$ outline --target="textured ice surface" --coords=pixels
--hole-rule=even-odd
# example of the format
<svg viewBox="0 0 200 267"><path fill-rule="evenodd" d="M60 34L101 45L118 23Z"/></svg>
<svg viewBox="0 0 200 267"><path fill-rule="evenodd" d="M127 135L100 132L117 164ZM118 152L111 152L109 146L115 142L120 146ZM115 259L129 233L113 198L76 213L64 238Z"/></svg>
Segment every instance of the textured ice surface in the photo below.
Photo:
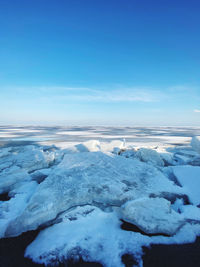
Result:
<svg viewBox="0 0 200 267"><path fill-rule="evenodd" d="M164 162L160 154L156 151L152 149L146 148L141 148L137 150L133 149L123 149L117 154L119 154L127 158L136 158L143 162L145 162L155 166L162 167L164 166Z"/></svg>
<svg viewBox="0 0 200 267"><path fill-rule="evenodd" d="M9 168L7 168L1 171L0 174L0 193L7 192L8 192L12 189L15 184L21 181L29 180L31 179L29 174L24 170L21 168L17 166L12 166Z"/></svg>
<svg viewBox="0 0 200 267"><path fill-rule="evenodd" d="M36 182L40 183L49 175L52 170L51 168L47 168L43 169L37 170L31 173L30 175L32 179L33 180L38 181Z"/></svg>
<svg viewBox="0 0 200 267"><path fill-rule="evenodd" d="M0 170L13 166L17 166L29 172L39 169L41 169L49 166L49 165L54 159L54 153L42 150L42 147L32 146L34 145L30 145L28 146L18 146L10 148L1 148L1 153Z"/></svg>
<svg viewBox="0 0 200 267"><path fill-rule="evenodd" d="M140 159L141 161L149 163L157 166L162 166L160 167L164 166L164 163L160 155L154 150L146 148L142 148L138 150L136 154L136 157Z"/></svg>
<svg viewBox="0 0 200 267"><path fill-rule="evenodd" d="M136 200L130 201L123 205L121 209L121 215L124 220L135 225L139 228L146 233L151 234L159 234L174 235L185 223L184 217L178 213L174 211L171 207L171 203L163 198L153 198L143 197L145 198L140 198Z"/></svg>
<svg viewBox="0 0 200 267"><path fill-rule="evenodd" d="M63 160L38 187L37 190L31 198L28 205L24 211L15 221L11 222L6 232L7 236L17 235L24 231L35 229L40 225L56 218L59 213L78 205L94 204L103 208L110 206L120 206L127 201L135 199L144 196L149 196L150 194L159 195L170 193L180 194L184 191L166 178L162 173L152 166L137 160L126 159L122 157L111 154L107 154L100 152L82 152L84 153L66 154Z"/></svg>
<svg viewBox="0 0 200 267"><path fill-rule="evenodd" d="M0 237L18 235L25 231L38 228L39 226L46 227L26 250L26 256L30 257L35 261L47 264L62 261L71 257L76 259L80 256L89 261L98 261L107 266L122 266L121 257L124 253L133 253L140 267L142 266L141 255L142 251L141 246L147 246L152 243L175 243L194 242L196 235L200 235L200 215L199 208L193 205L185 205L183 194L187 194L191 202L197 205L199 197L197 192L199 184L191 186L191 182L199 180L199 167L191 166L200 164L200 157L197 151L191 146L183 146L167 149L154 148L154 150L129 147L123 141L114 141L108 144L93 140L62 150L58 150L54 147L30 146L16 146L0 149L0 193L8 192L11 199L7 201L0 201ZM123 212L123 219L133 223L148 233L154 233L175 234L171 237L159 236L148 237L139 233L124 231L120 227ZM174 182L180 183L184 187L176 186ZM189 163L190 166L182 166ZM167 200L172 201L173 206ZM188 176L193 178L188 180Z"/></svg>
<svg viewBox="0 0 200 267"><path fill-rule="evenodd" d="M24 181L14 185L12 189L9 194L13 197L8 201L5 201L1 202L0 200L0 238L4 236L5 234L6 229L11 221L12 221L22 213L27 205L30 198L37 188L38 184L34 181L30 181L28 182Z"/></svg>
<svg viewBox="0 0 200 267"><path fill-rule="evenodd" d="M194 136L191 141L191 145L193 149L199 153L200 153L200 137Z"/></svg>
<svg viewBox="0 0 200 267"><path fill-rule="evenodd" d="M166 151L164 152L159 153L161 158L162 158L162 159L164 163L164 164L168 166L169 165L174 165L173 155L174 154Z"/></svg>
<svg viewBox="0 0 200 267"><path fill-rule="evenodd" d="M200 166L200 154L193 148L195 147L189 146L182 146L178 147L170 148L166 149L173 155L173 160L171 165L183 165L187 164L195 166Z"/></svg>
<svg viewBox="0 0 200 267"><path fill-rule="evenodd" d="M7 148L1 148L0 151L0 193L9 191L12 187L12 186L18 182L26 179L30 179L29 173L36 170L49 167L50 164L54 161L55 157L53 152L43 151L42 147L32 146L22 146Z"/></svg>

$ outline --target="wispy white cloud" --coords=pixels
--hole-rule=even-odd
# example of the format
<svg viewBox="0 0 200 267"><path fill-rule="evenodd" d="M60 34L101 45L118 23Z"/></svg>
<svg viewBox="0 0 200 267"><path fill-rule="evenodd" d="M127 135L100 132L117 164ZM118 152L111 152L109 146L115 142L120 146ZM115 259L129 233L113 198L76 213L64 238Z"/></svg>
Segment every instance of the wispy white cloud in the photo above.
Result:
<svg viewBox="0 0 200 267"><path fill-rule="evenodd" d="M73 93L64 95L67 99L68 98L79 101L98 102L154 102L159 101L159 92L143 90L144 89L130 89L122 88L124 89L110 90L106 90L108 91L102 90L97 90L89 89L82 91L74 89Z"/></svg>
<svg viewBox="0 0 200 267"><path fill-rule="evenodd" d="M44 103L77 103L85 103L89 102L100 103L121 103L119 102L128 103L136 102L143 103L150 103L168 101L174 101L177 99L186 99L189 95L193 98L198 98L198 94L195 93L196 89L191 87L183 86L173 86L166 88L140 87L133 87L121 86L117 85L116 87L112 86L102 87L83 87L61 86L35 86L12 88L5 88L5 94L8 94L9 90L9 99L11 98L15 99L20 97L27 100L27 101L32 100L38 101Z"/></svg>
<svg viewBox="0 0 200 267"><path fill-rule="evenodd" d="M200 110L199 109L195 109L194 112L196 113L200 113Z"/></svg>
<svg viewBox="0 0 200 267"><path fill-rule="evenodd" d="M147 88L123 88L123 87L115 89L106 88L100 89L80 87L51 87L45 86L47 87L39 87L19 88L15 89L24 96L30 97L37 98L41 100L54 101L66 101L66 100L70 101L95 102L128 102L157 102L161 100L165 95L159 90L155 90Z"/></svg>

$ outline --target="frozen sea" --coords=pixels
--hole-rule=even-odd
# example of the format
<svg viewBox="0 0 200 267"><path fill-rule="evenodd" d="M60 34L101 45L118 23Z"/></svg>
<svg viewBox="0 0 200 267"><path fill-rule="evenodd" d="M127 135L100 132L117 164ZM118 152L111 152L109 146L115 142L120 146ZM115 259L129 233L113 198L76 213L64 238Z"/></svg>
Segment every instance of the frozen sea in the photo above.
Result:
<svg viewBox="0 0 200 267"><path fill-rule="evenodd" d="M38 263L42 266L96 266L115 267L126 266L149 267L156 266L193 267L200 266L199 247L200 225L200 127L107 127L21 126L0 126L0 267L34 266Z"/></svg>
<svg viewBox="0 0 200 267"><path fill-rule="evenodd" d="M0 146L11 145L10 142L24 145L22 144L38 143L42 145L48 145L53 144L59 147L63 148L89 140L98 140L102 142L109 142L115 140L121 140L125 139L128 144L132 144L136 146L160 146L181 145L188 144L192 136L200 136L200 127L99 127L83 127L75 126L71 127L65 126L28 126L11 126L0 126Z"/></svg>

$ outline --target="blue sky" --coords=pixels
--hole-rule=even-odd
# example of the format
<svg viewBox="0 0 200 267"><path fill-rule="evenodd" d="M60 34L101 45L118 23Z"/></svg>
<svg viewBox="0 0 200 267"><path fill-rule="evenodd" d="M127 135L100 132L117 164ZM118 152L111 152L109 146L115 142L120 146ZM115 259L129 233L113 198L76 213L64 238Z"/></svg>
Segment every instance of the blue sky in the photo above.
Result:
<svg viewBox="0 0 200 267"><path fill-rule="evenodd" d="M156 0L78 0L69 1L55 0L28 0L0 0L0 124L33 124L106 125L199 125L200 121L200 1Z"/></svg>

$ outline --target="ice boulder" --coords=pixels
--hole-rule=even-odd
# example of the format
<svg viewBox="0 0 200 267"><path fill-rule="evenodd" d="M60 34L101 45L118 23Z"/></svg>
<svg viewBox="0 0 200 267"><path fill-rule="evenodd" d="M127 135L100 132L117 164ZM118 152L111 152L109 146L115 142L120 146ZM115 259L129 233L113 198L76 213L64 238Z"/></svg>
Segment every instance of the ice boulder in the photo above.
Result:
<svg viewBox="0 0 200 267"><path fill-rule="evenodd" d="M191 145L193 149L199 153L200 153L200 137L194 136L191 141Z"/></svg>
<svg viewBox="0 0 200 267"><path fill-rule="evenodd" d="M27 146L20 146L5 148L0 149L0 193L5 192L9 192L12 188L13 185L17 183L31 178L29 174L33 172L40 169L47 168L54 162L55 157L54 152L50 152L45 150L41 147L37 146L29 145Z"/></svg>
<svg viewBox="0 0 200 267"><path fill-rule="evenodd" d="M44 181L45 178L49 175L52 170L51 168L47 168L43 169L37 170L31 173L30 175L32 179L33 180L38 182L36 183L42 183L40 182Z"/></svg>
<svg viewBox="0 0 200 267"><path fill-rule="evenodd" d="M53 162L55 158L54 156L54 152L44 151L42 147L30 145L26 145L28 146L18 146L10 148L9 149L5 148L0 149L0 154L4 156L1 157L0 167L0 171L10 167L15 166L19 167L26 171L31 172L40 169L49 167L49 165Z"/></svg>
<svg viewBox="0 0 200 267"><path fill-rule="evenodd" d="M171 153L166 151L164 152L163 152L159 154L165 165L165 166L174 165L173 157L173 153Z"/></svg>
<svg viewBox="0 0 200 267"><path fill-rule="evenodd" d="M194 144L197 142L198 142L198 138L194 137L192 140L193 147L191 146L180 146L167 148L168 154L169 152L172 156L173 154L173 160L171 165L186 165L186 164L194 166L200 166L200 153L198 153L197 145Z"/></svg>
<svg viewBox="0 0 200 267"><path fill-rule="evenodd" d="M7 147L5 148L1 148L0 151L0 158L2 158L9 155L12 148L11 147Z"/></svg>
<svg viewBox="0 0 200 267"><path fill-rule="evenodd" d="M135 158L136 154L136 150L133 148L129 148L131 149L122 149L117 153L120 155L126 158Z"/></svg>
<svg viewBox="0 0 200 267"><path fill-rule="evenodd" d="M135 156L142 161L145 162L152 164L155 166L158 166L163 167L164 165L164 163L161 157L157 151L151 149L145 148L140 148L136 153L136 155Z"/></svg>
<svg viewBox="0 0 200 267"><path fill-rule="evenodd" d="M101 150L101 146L99 141L97 140L91 140L75 145L75 150L76 148L77 152L92 152L99 151Z"/></svg>
<svg viewBox="0 0 200 267"><path fill-rule="evenodd" d="M184 217L180 214L174 211L171 207L171 203L167 200L163 198L153 198L146 197L131 201L125 203L121 208L121 215L122 219L126 221L135 225L144 232L148 234L165 234L170 236L175 234L185 223Z"/></svg>
<svg viewBox="0 0 200 267"><path fill-rule="evenodd" d="M8 195L12 198L7 201L0 201L0 238L4 237L5 233L6 230L10 222L14 220L21 214L22 214L29 201L30 198L37 188L38 184L34 181L29 181L21 180L21 181L13 185Z"/></svg>
<svg viewBox="0 0 200 267"><path fill-rule="evenodd" d="M82 152L84 153L66 154L63 160L49 175L42 183L38 185L37 191L32 196L24 212L9 225L6 232L6 236L13 236L18 235L22 232L34 229L43 224L55 219L60 212L66 211L76 206L88 205L94 205L103 209L114 206L119 207L129 200L136 199L143 196L148 196L152 194L159 195L170 193L181 193L182 189L166 178L162 173L152 166L134 159L127 159L123 157L117 156L110 153L106 154L101 152Z"/></svg>
<svg viewBox="0 0 200 267"><path fill-rule="evenodd" d="M21 168L16 166L12 166L12 167L4 169L4 170L0 172L0 194L5 192L9 192L13 187L16 183L23 181L30 180L31 178L27 172Z"/></svg>

